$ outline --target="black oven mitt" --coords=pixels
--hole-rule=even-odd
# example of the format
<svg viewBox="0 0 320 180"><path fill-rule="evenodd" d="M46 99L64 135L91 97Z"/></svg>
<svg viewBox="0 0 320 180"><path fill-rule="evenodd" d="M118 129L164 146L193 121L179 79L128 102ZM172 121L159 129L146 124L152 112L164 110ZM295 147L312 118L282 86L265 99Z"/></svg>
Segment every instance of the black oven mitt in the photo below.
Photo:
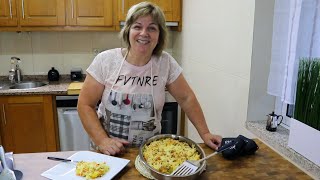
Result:
<svg viewBox="0 0 320 180"><path fill-rule="evenodd" d="M235 145L230 147L230 148L222 152L223 157L230 160L234 159L240 156L250 155L255 153L255 151L259 148L257 144L251 139L244 137L246 136L240 135L236 138L223 138L221 144L221 146L223 146L230 143L235 142Z"/></svg>

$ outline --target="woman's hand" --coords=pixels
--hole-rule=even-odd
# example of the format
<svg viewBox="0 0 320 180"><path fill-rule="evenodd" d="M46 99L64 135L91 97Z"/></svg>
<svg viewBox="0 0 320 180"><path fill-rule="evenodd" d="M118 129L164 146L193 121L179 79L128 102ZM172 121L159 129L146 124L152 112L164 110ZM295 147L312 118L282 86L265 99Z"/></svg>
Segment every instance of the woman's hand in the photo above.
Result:
<svg viewBox="0 0 320 180"><path fill-rule="evenodd" d="M117 138L106 138L98 145L99 151L107 155L112 155L112 156L120 154L123 154L125 151L125 146L129 144L129 142L123 139Z"/></svg>
<svg viewBox="0 0 320 180"><path fill-rule="evenodd" d="M214 135L210 133L205 133L205 134L201 136L205 144L211 148L215 150L218 150L219 146L220 147L222 139L222 137L218 135Z"/></svg>

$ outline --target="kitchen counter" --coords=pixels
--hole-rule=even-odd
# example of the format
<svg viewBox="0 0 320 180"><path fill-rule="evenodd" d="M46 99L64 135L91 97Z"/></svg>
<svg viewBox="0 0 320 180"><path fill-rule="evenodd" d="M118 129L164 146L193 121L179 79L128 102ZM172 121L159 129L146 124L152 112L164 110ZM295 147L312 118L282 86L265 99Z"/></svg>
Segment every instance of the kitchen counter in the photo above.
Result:
<svg viewBox="0 0 320 180"><path fill-rule="evenodd" d="M24 76L23 82L24 81L39 81L48 83L49 84L41 87L40 87L28 89L0 89L0 95L35 95L40 94L59 95L67 95L67 91L69 86L71 82L70 77L69 75L62 75L59 81L55 82L48 82L47 77L45 76ZM7 80L7 77L0 77L0 82L1 82L5 84L11 83Z"/></svg>
<svg viewBox="0 0 320 180"><path fill-rule="evenodd" d="M248 156L239 158L235 160L226 160L221 155L217 155L207 160L207 169L198 179L312 179L312 178L288 161L281 156L259 140L255 140L260 148L255 155ZM25 154L14 154L15 168L24 172L23 180L36 180L47 179L44 177L40 176L41 173L61 162L47 160L48 155L49 156L61 157L66 158L75 153L74 151L68 151L64 152L33 153ZM113 179L123 179L127 180L146 179L134 168L134 161L138 153L138 148L128 148L128 152L121 156L121 158L129 159L130 163ZM207 155L214 152L212 150L203 144L201 146Z"/></svg>
<svg viewBox="0 0 320 180"><path fill-rule="evenodd" d="M288 148L289 130L281 126L278 126L277 131L273 132L267 131L266 128L266 121L249 121L247 122L246 123L246 128L254 134L264 142L269 145L285 157L286 157L292 162L316 179L320 179L320 167L318 166L314 163L304 157L289 147Z"/></svg>

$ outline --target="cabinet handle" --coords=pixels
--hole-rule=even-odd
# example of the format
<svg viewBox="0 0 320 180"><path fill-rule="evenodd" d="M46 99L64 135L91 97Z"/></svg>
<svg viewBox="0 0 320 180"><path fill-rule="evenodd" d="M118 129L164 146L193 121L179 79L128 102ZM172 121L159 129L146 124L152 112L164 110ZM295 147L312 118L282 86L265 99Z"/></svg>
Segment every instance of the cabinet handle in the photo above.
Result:
<svg viewBox="0 0 320 180"><path fill-rule="evenodd" d="M25 18L24 7L24 0L21 1L22 9L22 18L24 19Z"/></svg>
<svg viewBox="0 0 320 180"><path fill-rule="evenodd" d="M71 0L71 10L72 20L74 17L74 2L75 1Z"/></svg>
<svg viewBox="0 0 320 180"><path fill-rule="evenodd" d="M122 10L122 14L124 14L124 0L122 0L122 8L121 6Z"/></svg>
<svg viewBox="0 0 320 180"><path fill-rule="evenodd" d="M3 115L4 123L6 126L6 118L5 109L5 105L3 103L2 107Z"/></svg>
<svg viewBox="0 0 320 180"><path fill-rule="evenodd" d="M13 18L12 15L13 17L12 12L12 7L11 0L9 0L9 8L10 16L11 20Z"/></svg>

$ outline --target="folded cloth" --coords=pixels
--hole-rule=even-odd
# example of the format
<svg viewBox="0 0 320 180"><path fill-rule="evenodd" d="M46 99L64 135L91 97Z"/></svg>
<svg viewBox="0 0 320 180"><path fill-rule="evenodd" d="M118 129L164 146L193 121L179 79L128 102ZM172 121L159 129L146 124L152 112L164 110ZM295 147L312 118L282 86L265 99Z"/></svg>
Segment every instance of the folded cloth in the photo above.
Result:
<svg viewBox="0 0 320 180"><path fill-rule="evenodd" d="M5 158L8 168L12 170L14 169L13 160L13 152L9 152L5 153ZM3 165L1 163L0 168L0 173L1 173L3 169Z"/></svg>
<svg viewBox="0 0 320 180"><path fill-rule="evenodd" d="M240 156L251 155L255 153L258 149L259 148L257 144L251 139L244 137L246 136L240 135L236 138L223 138L221 144L221 146L233 142L235 142L235 145L226 150L222 152L223 157L227 159L234 159Z"/></svg>

